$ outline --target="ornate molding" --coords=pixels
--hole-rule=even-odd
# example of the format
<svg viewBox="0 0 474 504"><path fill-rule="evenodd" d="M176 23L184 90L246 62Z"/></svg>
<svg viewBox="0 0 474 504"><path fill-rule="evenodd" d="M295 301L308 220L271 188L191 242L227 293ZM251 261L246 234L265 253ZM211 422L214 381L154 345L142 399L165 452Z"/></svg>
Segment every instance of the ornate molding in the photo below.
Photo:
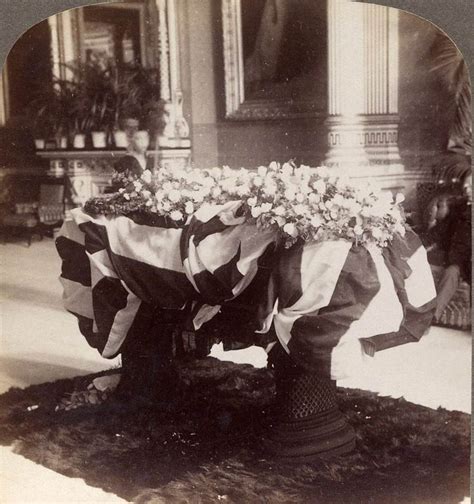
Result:
<svg viewBox="0 0 474 504"><path fill-rule="evenodd" d="M158 11L158 50L160 74L160 87L161 97L165 100L169 101L172 97L171 93L170 72L170 65L169 42L167 16L167 0L155 0Z"/></svg>
<svg viewBox="0 0 474 504"><path fill-rule="evenodd" d="M243 59L241 31L241 4L240 0L222 0L223 47L224 54L225 87L226 105L226 116L230 117L235 115L244 100Z"/></svg>

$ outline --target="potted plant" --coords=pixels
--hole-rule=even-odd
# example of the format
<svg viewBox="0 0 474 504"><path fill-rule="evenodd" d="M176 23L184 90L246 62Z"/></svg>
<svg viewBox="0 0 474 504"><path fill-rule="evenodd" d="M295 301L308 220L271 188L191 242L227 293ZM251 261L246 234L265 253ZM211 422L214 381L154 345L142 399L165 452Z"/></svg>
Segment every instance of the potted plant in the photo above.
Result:
<svg viewBox="0 0 474 504"><path fill-rule="evenodd" d="M73 98L71 119L72 121L72 126L71 130L73 147L77 149L84 149L86 145L86 136L91 130L92 117L91 116L91 102L89 96L88 96L82 92L78 92Z"/></svg>
<svg viewBox="0 0 474 504"><path fill-rule="evenodd" d="M55 99L56 99L55 93L50 82L49 86L45 86L42 90L39 91L30 104L28 112L29 116L33 118L32 132L36 149L41 150L45 149L48 142L54 133L54 124L57 116L55 115L56 109Z"/></svg>
<svg viewBox="0 0 474 504"><path fill-rule="evenodd" d="M115 109L117 105L117 68L110 61L106 59L89 62L86 67L86 88L92 104L91 109L91 134L93 147L102 149L107 147L108 143L108 138L113 129L115 114Z"/></svg>
<svg viewBox="0 0 474 504"><path fill-rule="evenodd" d="M146 130L151 134L153 148L154 146L153 140L161 125L163 110L162 106L164 102L160 97L160 87L157 69L148 69L136 64L122 69L117 86L117 92L115 126L115 135L116 146L126 147L128 143L128 136L141 129Z"/></svg>

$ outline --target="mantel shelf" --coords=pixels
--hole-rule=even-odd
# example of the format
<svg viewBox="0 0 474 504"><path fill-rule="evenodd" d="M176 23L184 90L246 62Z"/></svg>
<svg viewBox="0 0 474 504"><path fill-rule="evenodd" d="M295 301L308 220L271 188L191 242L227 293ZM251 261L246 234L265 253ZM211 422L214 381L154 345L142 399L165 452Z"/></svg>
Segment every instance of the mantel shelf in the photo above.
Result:
<svg viewBox="0 0 474 504"><path fill-rule="evenodd" d="M118 158L123 156L128 153L125 149L119 150L81 150L52 150L36 151L36 154L40 157L46 159L78 159L111 158L109 159ZM158 150L151 150L147 151L147 156L150 157L162 155L166 155L172 153L187 153L191 150L188 148L167 148L169 147Z"/></svg>

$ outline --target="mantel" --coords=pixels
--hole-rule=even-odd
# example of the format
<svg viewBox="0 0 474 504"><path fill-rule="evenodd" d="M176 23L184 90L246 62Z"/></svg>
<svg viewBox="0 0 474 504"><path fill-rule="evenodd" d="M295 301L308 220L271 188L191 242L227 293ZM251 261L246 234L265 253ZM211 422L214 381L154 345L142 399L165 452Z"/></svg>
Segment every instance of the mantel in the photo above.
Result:
<svg viewBox="0 0 474 504"><path fill-rule="evenodd" d="M86 159L95 159L99 158L104 159L112 159L124 156L128 152L124 149L116 150L86 150L77 149L73 150L52 150L36 151L36 154L40 157L46 159L79 159L77 160ZM163 157L169 157L173 153L177 155L188 155L191 149L187 148L163 148L158 150L153 150L147 151L147 156L152 157L156 156Z"/></svg>
<svg viewBox="0 0 474 504"><path fill-rule="evenodd" d="M77 150L51 150L37 151L37 157L49 160L49 166L48 175L55 177L66 177L70 194L70 200L73 206L81 205L91 197L101 194L110 186L116 160L127 154L127 150ZM158 150L151 150L147 152L147 156L154 161L154 166L170 168L182 168L190 165L191 159L191 149L182 147L170 148L163 147Z"/></svg>

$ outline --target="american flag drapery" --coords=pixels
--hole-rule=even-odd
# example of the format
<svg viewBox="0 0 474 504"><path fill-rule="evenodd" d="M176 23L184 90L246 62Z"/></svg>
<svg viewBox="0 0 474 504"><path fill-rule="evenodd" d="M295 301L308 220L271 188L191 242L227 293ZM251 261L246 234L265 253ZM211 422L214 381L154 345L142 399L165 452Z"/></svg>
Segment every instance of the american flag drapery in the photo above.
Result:
<svg viewBox="0 0 474 504"><path fill-rule="evenodd" d="M142 214L123 216L91 216L78 209L72 210L72 219L64 223L56 243L62 262L61 281L63 285L65 308L78 318L80 330L89 343L109 358L118 354L123 343L143 317L152 317L155 309L190 310L195 329L205 325L223 307L241 300L254 306L242 316L255 316L254 329L266 333L272 325L281 344L302 365L337 379L354 372L366 353L398 344L418 340L429 326L434 308L435 288L424 249L414 233L408 232L405 238L396 237L386 249L355 246L345 240L299 245L287 250L276 248L274 231L258 229L238 216L239 202L231 202L224 205L200 208L183 226L165 217ZM262 257L272 256L265 275L261 275Z"/></svg>

